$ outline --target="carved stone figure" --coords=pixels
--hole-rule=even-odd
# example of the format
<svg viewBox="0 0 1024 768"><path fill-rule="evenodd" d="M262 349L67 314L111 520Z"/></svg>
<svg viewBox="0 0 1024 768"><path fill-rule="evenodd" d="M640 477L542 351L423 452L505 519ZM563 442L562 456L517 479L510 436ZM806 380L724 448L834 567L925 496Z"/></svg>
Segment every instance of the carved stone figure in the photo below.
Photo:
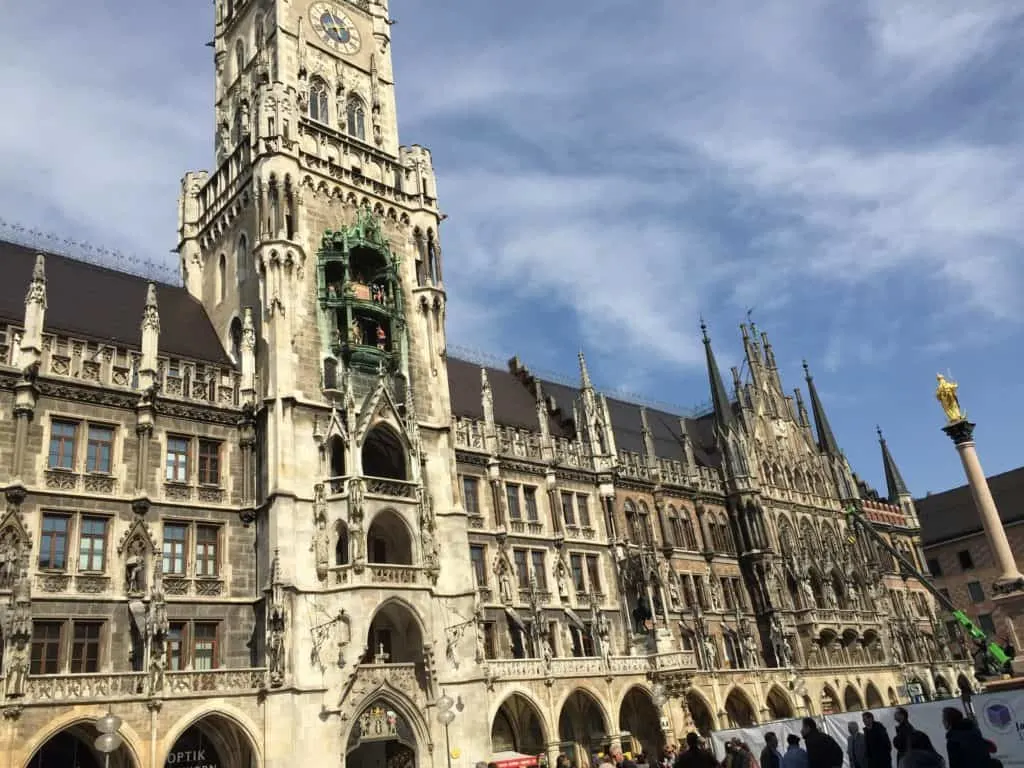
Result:
<svg viewBox="0 0 1024 768"><path fill-rule="evenodd" d="M559 598L564 601L569 600L569 585L568 570L563 560L560 557L556 565L556 581Z"/></svg>
<svg viewBox="0 0 1024 768"><path fill-rule="evenodd" d="M673 571L670 575L667 585L670 604L673 610L681 610L682 606L682 602L677 574Z"/></svg>
<svg viewBox="0 0 1024 768"><path fill-rule="evenodd" d="M141 593L143 588L142 581L142 571L145 564L140 557L136 555L131 555L126 562L125 589L128 594L137 594Z"/></svg>
<svg viewBox="0 0 1024 768"><path fill-rule="evenodd" d="M350 479L348 483L348 504L349 520L354 522L362 519L363 511L363 502L364 490L362 478L355 477Z"/></svg>
<svg viewBox="0 0 1024 768"><path fill-rule="evenodd" d="M511 575L508 563L505 557L500 553L495 560L494 571L498 581L500 598L504 604L511 604L514 600L514 594Z"/></svg>
<svg viewBox="0 0 1024 768"><path fill-rule="evenodd" d="M825 582L824 589L824 594L827 605L830 608L834 608L838 606L838 598L834 587L830 580Z"/></svg>
<svg viewBox="0 0 1024 768"><path fill-rule="evenodd" d="M22 542L16 530L12 527L7 527L0 536L0 589L11 589L18 575L18 568L21 558Z"/></svg>
<svg viewBox="0 0 1024 768"><path fill-rule="evenodd" d="M800 585L804 607L809 609L816 607L816 602L813 589L809 577L806 576L800 580Z"/></svg>
<svg viewBox="0 0 1024 768"><path fill-rule="evenodd" d="M5 693L8 698L22 697L25 693L25 685L29 670L29 655L27 642L12 643L6 648L7 662L7 675L5 685Z"/></svg>
<svg viewBox="0 0 1024 768"><path fill-rule="evenodd" d="M966 417L960 406L957 392L959 385L955 382L947 379L941 374L937 374L937 386L935 395L943 409L947 418L948 423L952 424L962 420Z"/></svg>
<svg viewBox="0 0 1024 768"><path fill-rule="evenodd" d="M540 644L541 646L541 653L543 661L546 667L550 668L553 656L551 644L546 636L541 638Z"/></svg>
<svg viewBox="0 0 1024 768"><path fill-rule="evenodd" d="M612 651L611 628L608 618L602 613L598 617L597 627L601 653L606 665L610 668Z"/></svg>
<svg viewBox="0 0 1024 768"><path fill-rule="evenodd" d="M709 568L707 579L709 597L710 601L711 609L715 611L721 611L723 604L722 587L718 578Z"/></svg>
<svg viewBox="0 0 1024 768"><path fill-rule="evenodd" d="M751 634L746 634L743 639L743 645L744 665L748 668L757 668L759 665L759 656L756 642Z"/></svg>
<svg viewBox="0 0 1024 768"><path fill-rule="evenodd" d="M857 608L861 607L861 597L859 589L855 583L851 582L848 587L848 592L850 601L853 607Z"/></svg>
<svg viewBox="0 0 1024 768"><path fill-rule="evenodd" d="M709 669L714 669L718 668L718 653L717 646L712 637L708 636L704 638L704 646L705 656Z"/></svg>
<svg viewBox="0 0 1024 768"><path fill-rule="evenodd" d="M315 557L315 565L318 578L322 581L327 578L329 563L329 550L330 546L329 537L326 527L326 520L318 517L311 547Z"/></svg>

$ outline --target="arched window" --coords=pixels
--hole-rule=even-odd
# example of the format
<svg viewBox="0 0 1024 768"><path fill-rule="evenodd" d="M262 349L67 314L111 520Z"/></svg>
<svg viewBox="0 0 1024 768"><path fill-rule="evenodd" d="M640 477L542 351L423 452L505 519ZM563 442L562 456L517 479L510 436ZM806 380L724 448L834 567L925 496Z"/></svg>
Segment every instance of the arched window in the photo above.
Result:
<svg viewBox="0 0 1024 768"><path fill-rule="evenodd" d="M241 364L241 344L243 331L241 321L236 316L231 322L229 334L230 336L231 354L236 364Z"/></svg>
<svg viewBox="0 0 1024 768"><path fill-rule="evenodd" d="M240 39L236 42L235 49L235 74L236 78L241 76L245 66L245 62L246 58L244 42Z"/></svg>
<svg viewBox="0 0 1024 768"><path fill-rule="evenodd" d="M312 120L323 123L328 123L329 119L328 110L328 89L325 81L319 77L315 77L310 81L309 92L309 116Z"/></svg>
<svg viewBox="0 0 1024 768"><path fill-rule="evenodd" d="M351 96L348 101L346 107L346 117L347 133L354 138L364 141L366 137L365 126L365 108L361 99L357 96Z"/></svg>
<svg viewBox="0 0 1024 768"><path fill-rule="evenodd" d="M246 276L249 268L249 258L247 238L245 234L240 234L238 242L235 257L236 268L240 277Z"/></svg>
<svg viewBox="0 0 1024 768"><path fill-rule="evenodd" d="M224 301L226 290L226 257L223 253L218 256L216 283L216 293L218 303Z"/></svg>

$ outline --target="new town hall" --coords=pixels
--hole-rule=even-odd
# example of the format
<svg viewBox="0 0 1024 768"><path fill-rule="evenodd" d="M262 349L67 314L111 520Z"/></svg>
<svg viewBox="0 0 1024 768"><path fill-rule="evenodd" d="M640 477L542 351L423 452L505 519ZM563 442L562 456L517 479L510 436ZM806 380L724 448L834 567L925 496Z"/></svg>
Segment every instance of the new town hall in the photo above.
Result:
<svg viewBox="0 0 1024 768"><path fill-rule="evenodd" d="M4 767L98 766L95 721L110 710L123 720L115 768L172 765L276 768L313 754L323 765L466 766L507 751L534 755L604 750L614 741L651 754L686 732L903 701L909 684L933 697L969 682L949 658L947 630L927 595L886 553L845 532L843 505L858 504L905 556L921 564L914 503L882 441L888 495L881 499L851 473L808 373L806 395L786 395L766 335L742 328L748 376L724 382L705 331L712 411L687 418L619 401L594 390L582 354L578 388L540 381L516 358L502 371L448 358L436 184L428 150L398 143L386 1L216 0L216 171L185 174L179 207L180 288L9 243L0 245L0 479L6 502L0 522L0 592L3 596L0 740Z"/></svg>

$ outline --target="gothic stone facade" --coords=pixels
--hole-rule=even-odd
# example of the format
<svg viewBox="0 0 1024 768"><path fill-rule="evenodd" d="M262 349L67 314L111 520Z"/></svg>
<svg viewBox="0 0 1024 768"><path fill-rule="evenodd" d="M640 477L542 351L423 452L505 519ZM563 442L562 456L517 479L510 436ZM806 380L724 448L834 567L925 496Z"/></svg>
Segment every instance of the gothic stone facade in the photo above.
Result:
<svg viewBox="0 0 1024 768"><path fill-rule="evenodd" d="M916 513L909 493L867 500L839 450L808 374L817 438L801 400L785 396L767 337L743 330L751 378L728 396L707 340L713 412L693 419L620 402L595 391L581 356L578 388L537 380L516 360L506 372L448 358L436 186L428 150L398 145L387 3L218 0L215 38L217 170L185 174L178 214L182 288L150 285L129 276L6 245L0 387L6 512L0 527L5 572L3 738L14 766L89 756L96 718L110 707L125 721L115 766L211 760L222 766L283 766L294 762L296 745L330 763L469 764L503 750L535 753L604 748L614 739L649 751L685 732L898 700L908 679L933 693L959 684L932 604L883 552L846 537L841 510L859 504L900 550L920 562Z"/></svg>

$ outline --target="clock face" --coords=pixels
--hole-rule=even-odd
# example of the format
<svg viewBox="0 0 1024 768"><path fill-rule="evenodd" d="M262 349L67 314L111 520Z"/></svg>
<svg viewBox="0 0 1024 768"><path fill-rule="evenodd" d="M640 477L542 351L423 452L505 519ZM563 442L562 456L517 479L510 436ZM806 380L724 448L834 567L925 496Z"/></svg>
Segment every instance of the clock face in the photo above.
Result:
<svg viewBox="0 0 1024 768"><path fill-rule="evenodd" d="M358 29L350 18L334 4L329 2L314 2L310 8L309 16L313 29L321 40L329 47L346 54L354 54L360 49L361 39Z"/></svg>

